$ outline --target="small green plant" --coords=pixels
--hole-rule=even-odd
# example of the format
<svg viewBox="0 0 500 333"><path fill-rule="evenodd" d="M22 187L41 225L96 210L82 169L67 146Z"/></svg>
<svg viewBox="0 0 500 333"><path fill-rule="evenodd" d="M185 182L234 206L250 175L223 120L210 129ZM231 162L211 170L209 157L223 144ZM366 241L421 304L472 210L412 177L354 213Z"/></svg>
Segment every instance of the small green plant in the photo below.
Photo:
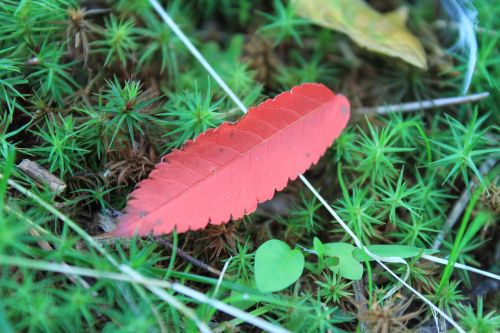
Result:
<svg viewBox="0 0 500 333"><path fill-rule="evenodd" d="M229 273L234 273L244 281L250 281L251 277L254 272L254 262L255 254L250 252L250 246L247 240L244 244L237 242L237 248L231 252L233 252L227 271Z"/></svg>
<svg viewBox="0 0 500 333"><path fill-rule="evenodd" d="M173 140L167 145L168 149L181 146L186 141L194 138L203 132L210 128L218 126L224 120L218 112L221 101L212 102L212 96L209 86L207 94L204 94L196 88L191 92L186 92L182 95L175 98L166 106L167 111L159 115L166 118L167 123L175 128L164 136L167 136Z"/></svg>
<svg viewBox="0 0 500 333"><path fill-rule="evenodd" d="M462 326L467 332L476 333L492 333L497 332L500 328L500 316L496 314L494 310L486 314L484 314L483 298L479 297L477 299L477 308L476 312L471 305L466 306L460 305L461 314L460 318L460 322Z"/></svg>
<svg viewBox="0 0 500 333"><path fill-rule="evenodd" d="M274 0L275 15L264 13L260 14L270 22L259 30L263 32L270 31L277 33L276 34L275 44L278 44L286 39L291 37L299 45L303 45L300 36L300 32L302 27L307 24L307 21L296 17L294 5L290 2L288 4L284 5L281 0Z"/></svg>
<svg viewBox="0 0 500 333"><path fill-rule="evenodd" d="M317 293L323 302L327 304L336 304L340 303L343 298L352 296L352 293L348 291L352 283L353 282L345 282L339 277L334 273L329 274L325 272L320 280L315 281L315 283L318 287Z"/></svg>
<svg viewBox="0 0 500 333"><path fill-rule="evenodd" d="M41 142L41 146L25 149L30 153L34 154L41 157L41 161L48 163L50 172L58 172L62 178L68 174L74 174L76 170L80 170L84 168L83 164L85 155L90 151L81 148L81 139L79 131L75 128L75 120L71 117L63 117L59 115L59 117L55 117L51 120L47 118L45 120L46 127L40 127L36 130L32 130L33 134L37 136Z"/></svg>
<svg viewBox="0 0 500 333"><path fill-rule="evenodd" d="M495 144L493 141L485 136L487 129L481 129L481 125L487 120L488 116L486 115L478 119L478 114L476 109L469 123L465 125L461 122L455 119L448 117L446 118L450 131L449 144L434 140L432 141L437 147L441 148L442 152L438 152L444 157L432 163L439 166L443 166L449 171L444 181L453 180L460 174L467 185L469 185L469 179L468 170L471 170L479 180L484 185L483 177L477 166L477 163L484 160L490 156L500 154L500 148L486 148Z"/></svg>
<svg viewBox="0 0 500 333"><path fill-rule="evenodd" d="M357 145L353 148L354 154L353 159L357 166L356 171L361 173L360 183L368 179L373 183L371 184L380 183L386 178L393 179L398 173L396 165L404 162L398 154L414 151L414 148L400 147L396 146L398 140L397 133L394 129L385 127L380 130L372 126L371 122L367 120L368 134L358 127L360 134L360 138Z"/></svg>
<svg viewBox="0 0 500 333"><path fill-rule="evenodd" d="M396 224L399 220L397 216L397 211L405 210L411 214L418 216L417 207L411 204L411 198L421 190L417 187L408 187L407 183L403 181L403 170L401 170L400 174L395 187L388 181L385 182L384 187L378 186L379 193L382 195L382 203L389 218L389 221Z"/></svg>
<svg viewBox="0 0 500 333"><path fill-rule="evenodd" d="M32 58L31 64L32 68L31 74L27 77L28 81L44 93L50 92L53 99L58 105L63 105L63 99L72 94L77 84L68 71L76 63L64 63L62 59L64 55L65 49L64 45L57 43L52 43L44 41Z"/></svg>
<svg viewBox="0 0 500 333"><path fill-rule="evenodd" d="M381 216L375 205L375 200L372 196L371 198L368 190L360 190L355 184L352 189L352 193L350 195L343 179L342 166L339 162L337 170L337 174L343 198L339 200L336 206L340 215L347 221L348 225L365 244L369 244L371 239L377 237L376 226L384 223L380 220Z"/></svg>
<svg viewBox="0 0 500 333"><path fill-rule="evenodd" d="M292 205L286 218L278 217L277 221L285 226L286 226L285 236L294 238L301 235L305 235L314 234L321 230L321 226L324 219L317 212L322 205L318 202L316 198L302 191L299 192L300 202Z"/></svg>
<svg viewBox="0 0 500 333"><path fill-rule="evenodd" d="M127 60L134 60L134 52L138 46L136 41L138 32L134 25L134 21L131 19L124 21L119 20L113 16L108 20L107 19L103 33L104 39L94 42L95 52L102 53L106 55L104 63L105 66L109 66L113 65L117 62L123 67L127 66Z"/></svg>
<svg viewBox="0 0 500 333"><path fill-rule="evenodd" d="M111 151L119 150L126 146L136 150L137 143L149 135L151 137L165 125L162 119L158 116L160 104L160 98L150 91L143 91L141 82L128 80L122 83L116 77L112 80L106 81L106 88L98 95L99 103L96 107L82 106L74 109L86 116L86 121L79 126L82 133L83 146L94 149L98 157L106 160L105 156Z"/></svg>

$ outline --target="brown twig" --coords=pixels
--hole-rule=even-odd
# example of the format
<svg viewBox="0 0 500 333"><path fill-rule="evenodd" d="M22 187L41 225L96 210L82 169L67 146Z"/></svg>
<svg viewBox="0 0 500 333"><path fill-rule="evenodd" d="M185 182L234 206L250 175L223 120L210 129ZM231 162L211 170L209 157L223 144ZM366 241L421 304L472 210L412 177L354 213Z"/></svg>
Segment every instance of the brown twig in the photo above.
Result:
<svg viewBox="0 0 500 333"><path fill-rule="evenodd" d="M47 185L52 192L58 194L64 191L66 187L66 183L36 163L28 159L24 159L16 166L34 180L43 185Z"/></svg>
<svg viewBox="0 0 500 333"><path fill-rule="evenodd" d="M193 257L186 252L178 248L177 247L176 253L181 257L185 259L194 265L208 271L213 274L219 276L223 273L220 271L197 259ZM154 239L159 243L171 250L173 250L173 244L166 240L166 239L159 237L155 237Z"/></svg>
<svg viewBox="0 0 500 333"><path fill-rule="evenodd" d="M355 281L354 280L353 287L354 292L356 303L357 301L358 315L360 315L367 312L367 300L364 293L364 284L362 278L361 280ZM362 333L367 333L369 332L368 327L365 321L364 320L360 320L360 329Z"/></svg>
<svg viewBox="0 0 500 333"><path fill-rule="evenodd" d="M176 252L179 256L188 261L194 265L207 271L217 276L221 276L221 271L218 270L212 267L200 260L193 257L186 252L177 247ZM115 237L110 233L106 233L93 237L96 241L102 244L113 244L125 239ZM154 240L160 244L166 247L170 250L173 250L173 244L163 238L159 237L154 237Z"/></svg>

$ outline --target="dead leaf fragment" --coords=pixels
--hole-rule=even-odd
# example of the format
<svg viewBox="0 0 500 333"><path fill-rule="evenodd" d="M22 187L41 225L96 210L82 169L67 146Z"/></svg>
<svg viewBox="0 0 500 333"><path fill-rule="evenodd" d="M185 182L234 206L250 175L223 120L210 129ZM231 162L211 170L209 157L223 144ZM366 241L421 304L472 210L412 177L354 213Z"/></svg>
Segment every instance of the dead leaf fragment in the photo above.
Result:
<svg viewBox="0 0 500 333"><path fill-rule="evenodd" d="M296 13L318 25L345 33L357 44L372 51L399 58L417 67L427 69L427 64L424 50L418 39L404 26L408 15L408 10L404 7L386 14L382 14L374 10L362 0L292 0L296 7Z"/></svg>

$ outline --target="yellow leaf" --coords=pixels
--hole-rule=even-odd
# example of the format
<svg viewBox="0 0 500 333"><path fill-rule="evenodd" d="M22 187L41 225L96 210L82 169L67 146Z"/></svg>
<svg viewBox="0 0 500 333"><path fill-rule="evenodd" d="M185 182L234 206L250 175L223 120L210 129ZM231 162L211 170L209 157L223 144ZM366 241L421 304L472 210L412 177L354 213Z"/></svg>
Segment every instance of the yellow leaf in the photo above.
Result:
<svg viewBox="0 0 500 333"><path fill-rule="evenodd" d="M382 14L374 10L362 0L292 0L296 7L297 14L312 21L313 23L345 33L357 44L370 50L391 56L400 58L420 68L427 68L425 53L422 46L416 37L408 31L405 25L408 14L407 8L401 8L388 14Z"/></svg>

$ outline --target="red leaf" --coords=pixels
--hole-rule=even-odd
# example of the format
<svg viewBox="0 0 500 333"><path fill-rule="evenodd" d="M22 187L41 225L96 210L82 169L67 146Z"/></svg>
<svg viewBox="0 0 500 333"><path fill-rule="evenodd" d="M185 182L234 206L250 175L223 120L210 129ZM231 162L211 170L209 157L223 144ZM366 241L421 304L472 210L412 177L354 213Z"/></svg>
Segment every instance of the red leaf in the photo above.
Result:
<svg viewBox="0 0 500 333"><path fill-rule="evenodd" d="M253 212L259 203L272 198L276 190L280 191L286 186L289 179L294 179L318 160L346 125L349 118L349 103L345 97L336 95L322 84L303 84L264 102L257 107L250 109L247 115L235 124L225 123L217 128L206 131L194 140L187 142L183 148L166 155L151 173L148 179L141 181L133 192L125 212L114 233L118 236L131 236L136 232L140 235L169 233L176 227L178 232L203 228L209 223L220 224Z"/></svg>

